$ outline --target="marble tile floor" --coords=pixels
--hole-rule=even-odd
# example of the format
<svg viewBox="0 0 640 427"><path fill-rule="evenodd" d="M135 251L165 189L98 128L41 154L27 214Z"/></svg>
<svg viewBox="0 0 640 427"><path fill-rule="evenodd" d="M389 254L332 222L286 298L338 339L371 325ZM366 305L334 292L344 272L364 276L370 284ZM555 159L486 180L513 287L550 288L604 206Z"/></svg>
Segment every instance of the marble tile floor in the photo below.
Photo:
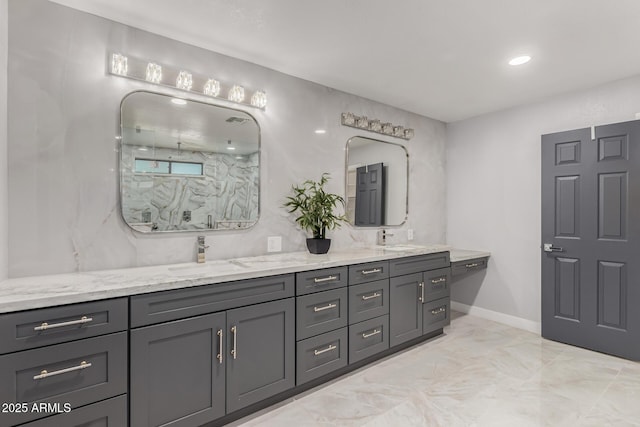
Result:
<svg viewBox="0 0 640 427"><path fill-rule="evenodd" d="M390 357L236 422L232 426L252 427L353 426L379 427L428 426L507 426L511 427L534 426L640 426L640 363L630 361L542 339L539 335L473 316L455 313L450 327L446 327L444 335Z"/></svg>

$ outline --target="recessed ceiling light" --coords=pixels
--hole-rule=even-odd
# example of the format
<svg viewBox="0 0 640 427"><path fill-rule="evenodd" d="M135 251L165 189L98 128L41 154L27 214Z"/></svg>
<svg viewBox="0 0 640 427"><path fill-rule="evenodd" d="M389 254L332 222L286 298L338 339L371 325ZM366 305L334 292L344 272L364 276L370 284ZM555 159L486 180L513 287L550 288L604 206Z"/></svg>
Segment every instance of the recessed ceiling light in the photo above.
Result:
<svg viewBox="0 0 640 427"><path fill-rule="evenodd" d="M531 59L531 57L527 55L523 55L525 56L519 56L514 58L509 61L509 65L515 66L524 64L530 61Z"/></svg>
<svg viewBox="0 0 640 427"><path fill-rule="evenodd" d="M186 105L187 103L187 101L183 99L177 98L173 98L172 97L171 102L177 105Z"/></svg>
<svg viewBox="0 0 640 427"><path fill-rule="evenodd" d="M326 130L324 129L316 129L314 132L317 134L325 134L326 132Z"/></svg>

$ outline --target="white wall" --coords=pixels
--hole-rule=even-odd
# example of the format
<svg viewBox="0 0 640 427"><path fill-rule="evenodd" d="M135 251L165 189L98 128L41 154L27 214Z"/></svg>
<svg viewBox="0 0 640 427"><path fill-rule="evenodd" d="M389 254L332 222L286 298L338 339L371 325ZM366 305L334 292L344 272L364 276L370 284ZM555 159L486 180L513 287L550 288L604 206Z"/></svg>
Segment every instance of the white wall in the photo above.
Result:
<svg viewBox="0 0 640 427"><path fill-rule="evenodd" d="M405 144L411 157L409 220L401 229L414 228L417 243L443 243L445 239L445 125L440 122L305 81L252 64L168 39L43 0L9 1L10 41L8 100L11 106L9 113L9 277L195 261L196 233L172 235L142 235L132 232L121 219L118 202L117 135L119 102L125 94L137 89L154 89L148 84L112 76L106 73L108 53L118 52L188 69L198 74L213 74L221 80L265 89L270 99L265 112L249 109L260 124L262 137L261 178L261 217L256 226L246 231L206 232L209 260L265 254L268 236L283 235L283 252L305 250L305 235L281 206L292 185L328 172L333 176L328 190L344 195L346 141L357 134L395 142L401 140L360 131L340 125L340 112L348 111L415 129L415 138ZM330 234L333 249L376 242L376 230L356 229L346 225ZM313 133L318 127L328 130L323 136ZM162 93L172 93L171 89L159 88Z"/></svg>
<svg viewBox="0 0 640 427"><path fill-rule="evenodd" d="M535 322L540 322L541 205L540 136L547 133L631 120L640 109L640 76L579 92L565 95L532 105L523 106L447 125L447 242L457 247L492 251L486 277L472 276L452 286L452 299L463 304Z"/></svg>
<svg viewBox="0 0 640 427"><path fill-rule="evenodd" d="M0 0L0 281L8 276L8 182L7 159L7 66L8 44L8 0Z"/></svg>

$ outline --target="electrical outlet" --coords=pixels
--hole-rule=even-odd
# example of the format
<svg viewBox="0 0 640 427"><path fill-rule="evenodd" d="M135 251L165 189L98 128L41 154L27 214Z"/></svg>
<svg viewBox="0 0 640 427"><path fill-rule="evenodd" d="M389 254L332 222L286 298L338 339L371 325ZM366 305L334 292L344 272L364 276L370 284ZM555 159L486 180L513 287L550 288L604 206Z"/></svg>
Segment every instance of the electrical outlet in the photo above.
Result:
<svg viewBox="0 0 640 427"><path fill-rule="evenodd" d="M268 237L267 252L280 252L282 249L282 240L281 236L270 236Z"/></svg>
<svg viewBox="0 0 640 427"><path fill-rule="evenodd" d="M407 240L412 241L414 238L414 230L412 229L408 229L407 232Z"/></svg>

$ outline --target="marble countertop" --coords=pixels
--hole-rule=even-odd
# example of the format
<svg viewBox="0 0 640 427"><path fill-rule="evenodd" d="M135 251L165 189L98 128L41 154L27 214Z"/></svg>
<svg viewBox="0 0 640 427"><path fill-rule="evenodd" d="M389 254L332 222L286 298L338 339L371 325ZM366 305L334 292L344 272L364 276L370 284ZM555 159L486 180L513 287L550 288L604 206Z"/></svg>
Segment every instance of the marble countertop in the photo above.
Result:
<svg viewBox="0 0 640 427"><path fill-rule="evenodd" d="M0 281L0 313L5 313L30 309L111 298L239 280L332 267L448 251L451 251L451 261L460 260L489 256L489 252L459 251L444 245L395 245L386 247L380 246L347 250L336 250L324 255L314 255L304 252L282 253L226 260L212 260L202 264L190 263L119 269L16 278Z"/></svg>
<svg viewBox="0 0 640 427"><path fill-rule="evenodd" d="M491 254L490 252L473 250L460 249L456 248L452 248L450 251L450 262L456 262L465 261L473 259L489 257Z"/></svg>

